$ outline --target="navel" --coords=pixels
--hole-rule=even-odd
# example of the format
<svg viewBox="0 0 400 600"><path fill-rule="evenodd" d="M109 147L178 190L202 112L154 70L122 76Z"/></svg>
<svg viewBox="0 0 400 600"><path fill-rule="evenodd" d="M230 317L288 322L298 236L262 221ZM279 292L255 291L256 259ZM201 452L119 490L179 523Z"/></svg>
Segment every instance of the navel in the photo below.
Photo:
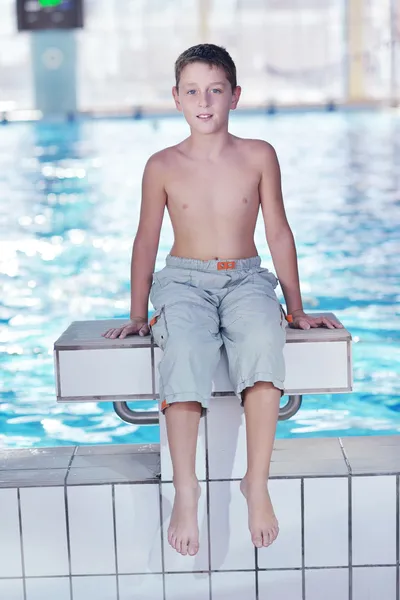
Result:
<svg viewBox="0 0 400 600"><path fill-rule="evenodd" d="M188 204L183 204L182 207L183 209L187 209L188 208Z"/></svg>
<svg viewBox="0 0 400 600"><path fill-rule="evenodd" d="M247 204L248 202L248 200L245 196L243 199L243 203Z"/></svg>

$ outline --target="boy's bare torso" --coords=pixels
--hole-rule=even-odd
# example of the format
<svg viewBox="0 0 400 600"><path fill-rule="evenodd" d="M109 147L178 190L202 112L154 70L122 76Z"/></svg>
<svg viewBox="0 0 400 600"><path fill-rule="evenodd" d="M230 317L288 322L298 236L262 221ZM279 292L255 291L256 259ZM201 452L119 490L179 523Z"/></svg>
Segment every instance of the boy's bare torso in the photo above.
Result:
<svg viewBox="0 0 400 600"><path fill-rule="evenodd" d="M258 140L248 140L230 136L230 145L217 160L204 159L191 156L188 150L187 140L162 152L165 166L165 189L167 196L167 207L174 233L174 243L170 253L175 256L205 260L217 259L221 260L246 258L258 255L254 240L254 232L260 205L259 185L261 174L260 161L257 150Z"/></svg>

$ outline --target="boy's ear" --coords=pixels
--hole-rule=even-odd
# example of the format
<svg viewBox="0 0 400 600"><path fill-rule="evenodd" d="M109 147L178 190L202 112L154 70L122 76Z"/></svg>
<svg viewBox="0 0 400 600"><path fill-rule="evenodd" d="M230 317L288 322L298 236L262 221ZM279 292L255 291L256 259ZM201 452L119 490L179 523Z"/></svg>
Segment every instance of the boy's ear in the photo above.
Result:
<svg viewBox="0 0 400 600"><path fill-rule="evenodd" d="M237 86L233 92L232 97L232 101L230 109L233 110L235 110L238 104L241 93L241 87L239 86Z"/></svg>
<svg viewBox="0 0 400 600"><path fill-rule="evenodd" d="M178 90L176 86L173 86L172 90L172 94L176 105L176 108L180 111L182 110L181 105L179 99L179 95Z"/></svg>

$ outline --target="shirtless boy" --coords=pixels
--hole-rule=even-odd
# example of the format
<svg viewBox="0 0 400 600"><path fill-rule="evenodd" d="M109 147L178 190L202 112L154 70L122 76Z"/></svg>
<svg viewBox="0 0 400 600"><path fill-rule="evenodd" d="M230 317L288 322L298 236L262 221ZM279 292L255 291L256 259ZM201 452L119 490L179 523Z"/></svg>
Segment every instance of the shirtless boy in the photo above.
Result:
<svg viewBox="0 0 400 600"><path fill-rule="evenodd" d="M228 133L229 112L237 107L241 91L236 81L235 65L226 50L211 44L202 44L188 49L176 61L173 95L177 109L182 112L191 130L188 138L151 156L146 165L143 177L140 220L133 246L131 269L131 321L123 327L109 330L102 335L109 338L148 334L151 328L155 341L164 351L160 366L160 407L165 413L169 447L172 459L175 500L168 532L169 543L182 555L195 555L199 547L197 512L200 489L195 473L195 455L199 421L206 408L211 392L212 377L224 343L227 352L230 377L238 398L244 405L247 437L247 470L241 483L241 490L247 501L251 539L256 548L269 545L276 539L279 530L268 490L269 469L285 374L283 352L288 321L296 328L341 327L336 321L308 316L303 311L294 238L286 217L281 190L280 168L274 148L267 141L239 138ZM274 274L263 268L253 238L260 206L264 218L266 239L287 307L287 318L274 291L278 281ZM153 274L165 207L169 210L175 241L163 269ZM156 311L148 325L148 294Z"/></svg>

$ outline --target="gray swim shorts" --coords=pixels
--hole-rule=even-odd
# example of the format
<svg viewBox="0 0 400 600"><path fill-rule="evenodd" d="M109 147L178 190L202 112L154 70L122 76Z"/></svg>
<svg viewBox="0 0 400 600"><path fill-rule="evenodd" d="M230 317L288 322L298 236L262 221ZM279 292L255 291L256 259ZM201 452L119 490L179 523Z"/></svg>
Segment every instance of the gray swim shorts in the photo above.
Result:
<svg viewBox="0 0 400 600"><path fill-rule="evenodd" d="M155 342L164 352L158 367L159 377L160 409L164 410L173 402L199 401L205 413L212 390L212 381L224 344L228 360L230 379L237 397L243 402L241 392L259 381L271 382L283 395L285 374L283 350L285 344L287 323L284 311L274 291L279 281L269 269L261 268L260 256L244 259L227 261L190 259L167 255L165 267L153 275L150 299L156 311L150 320L151 332Z"/></svg>

